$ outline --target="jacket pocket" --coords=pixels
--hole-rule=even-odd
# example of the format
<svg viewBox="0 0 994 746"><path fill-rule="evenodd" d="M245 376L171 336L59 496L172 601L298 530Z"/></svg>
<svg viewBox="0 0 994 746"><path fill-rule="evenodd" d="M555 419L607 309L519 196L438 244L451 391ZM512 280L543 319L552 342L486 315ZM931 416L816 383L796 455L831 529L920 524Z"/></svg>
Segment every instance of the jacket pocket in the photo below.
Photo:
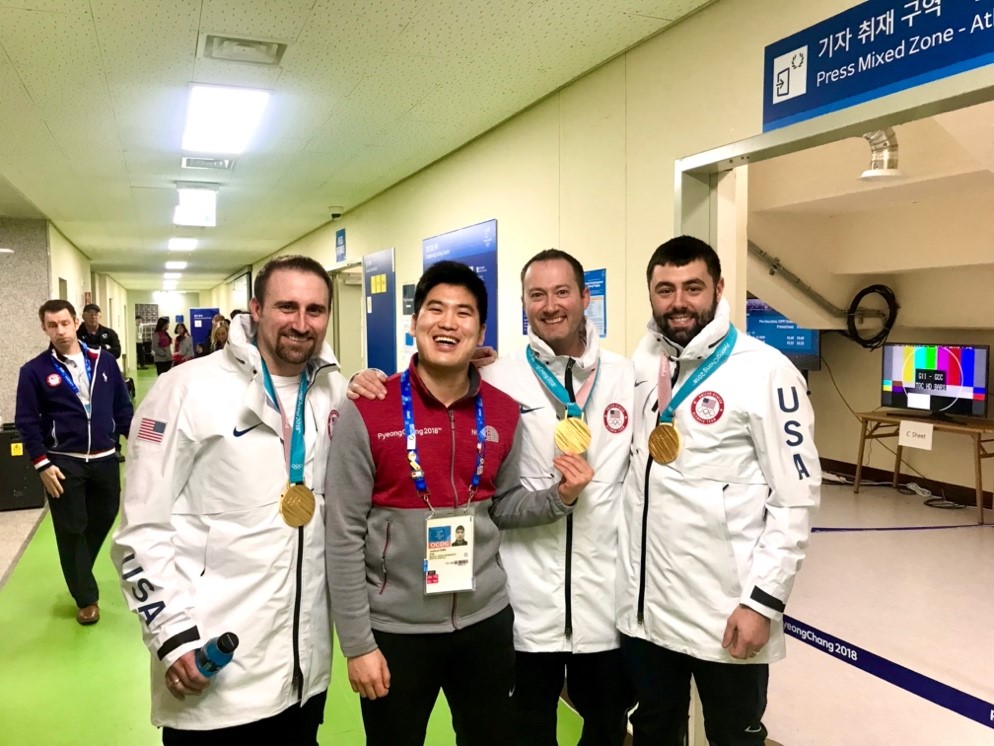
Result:
<svg viewBox="0 0 994 746"><path fill-rule="evenodd" d="M378 592L379 594L383 594L388 582L388 565L387 563L392 525L392 521L387 521L385 527L385 535L380 558L381 562L381 575L382 577Z"/></svg>

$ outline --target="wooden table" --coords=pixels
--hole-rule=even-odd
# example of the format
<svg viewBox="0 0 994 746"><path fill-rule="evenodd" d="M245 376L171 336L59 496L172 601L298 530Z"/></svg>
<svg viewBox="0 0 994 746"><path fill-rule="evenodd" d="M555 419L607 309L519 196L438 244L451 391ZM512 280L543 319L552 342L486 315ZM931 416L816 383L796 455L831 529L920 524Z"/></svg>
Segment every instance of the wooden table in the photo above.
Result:
<svg viewBox="0 0 994 746"><path fill-rule="evenodd" d="M854 493L858 493L860 486L865 444L867 440L898 438L900 421L913 420L933 424L933 432L951 433L968 436L972 439L975 470L976 503L978 511L978 524L984 524L984 515L981 460L994 457L994 452L988 452L987 444L994 443L994 420L965 418L961 420L950 420L946 421L896 412L877 411L856 414L861 423L861 432L854 484ZM903 446L897 445L892 485L897 489L899 477Z"/></svg>

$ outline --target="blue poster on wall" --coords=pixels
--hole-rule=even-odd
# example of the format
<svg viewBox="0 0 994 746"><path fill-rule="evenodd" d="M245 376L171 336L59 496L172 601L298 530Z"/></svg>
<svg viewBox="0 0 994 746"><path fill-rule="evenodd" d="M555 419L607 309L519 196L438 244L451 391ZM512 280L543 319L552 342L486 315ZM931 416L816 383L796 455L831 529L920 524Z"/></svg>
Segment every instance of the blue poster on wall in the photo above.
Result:
<svg viewBox="0 0 994 746"><path fill-rule="evenodd" d="M384 371L389 375L396 372L396 308L394 250L390 248L363 257L363 272L364 298L366 314L366 353L367 365Z"/></svg>
<svg viewBox="0 0 994 746"><path fill-rule="evenodd" d="M344 228L336 230L335 239L335 250L336 262L341 263L346 261L346 233Z"/></svg>
<svg viewBox="0 0 994 746"><path fill-rule="evenodd" d="M994 62L994 15L991 0L869 0L766 47L764 69L763 130L768 131L917 86Z"/></svg>
<svg viewBox="0 0 994 746"><path fill-rule="evenodd" d="M423 240L423 270L442 260L452 260L464 263L471 267L484 281L488 295L487 323L484 344L496 349L498 336L497 227L497 221L494 219Z"/></svg>

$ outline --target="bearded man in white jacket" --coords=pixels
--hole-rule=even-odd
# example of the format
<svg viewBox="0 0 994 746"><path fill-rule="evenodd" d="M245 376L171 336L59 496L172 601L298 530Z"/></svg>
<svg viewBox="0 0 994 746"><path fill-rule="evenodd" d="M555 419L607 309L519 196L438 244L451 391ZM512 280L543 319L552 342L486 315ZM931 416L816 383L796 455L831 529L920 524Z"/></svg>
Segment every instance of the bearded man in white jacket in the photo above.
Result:
<svg viewBox="0 0 994 746"><path fill-rule="evenodd" d="M708 742L721 746L763 744L767 732L761 721L766 706L768 664L785 656L782 615L807 545L812 517L819 503L821 474L813 433L813 415L801 373L779 352L731 326L718 256L708 243L684 235L660 245L650 260L646 273L653 318L635 354L636 425L625 497L625 526L621 533L619 551L618 616L624 657L640 703L632 718L636 746L682 746L687 728L691 676L701 696Z"/></svg>
<svg viewBox="0 0 994 746"><path fill-rule="evenodd" d="M325 339L330 311L331 284L321 264L304 256L284 256L271 260L256 277L250 312L231 325L229 342L221 352L188 362L158 380L139 408L129 447L122 516L112 552L127 603L139 618L152 661L152 723L163 728L164 745L271 742L315 745L330 679L331 625L325 570L324 489L328 447L347 384ZM199 647L228 631L241 640L232 661L212 679L205 678L194 657Z"/></svg>

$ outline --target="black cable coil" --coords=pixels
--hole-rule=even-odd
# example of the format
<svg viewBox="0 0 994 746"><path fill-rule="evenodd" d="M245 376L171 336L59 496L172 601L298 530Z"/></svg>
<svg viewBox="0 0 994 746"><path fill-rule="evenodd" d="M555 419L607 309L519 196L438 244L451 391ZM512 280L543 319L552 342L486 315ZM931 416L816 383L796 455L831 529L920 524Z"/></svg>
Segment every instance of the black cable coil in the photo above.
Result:
<svg viewBox="0 0 994 746"><path fill-rule="evenodd" d="M870 349L876 348L883 344L895 324L900 306L892 289L886 285L874 284L861 289L854 297L847 312L847 332L849 337L865 348ZM879 295L886 301L888 308L887 315L883 321L883 325L880 331L872 337L865 338L860 335L856 325L856 320L860 303L867 296L873 294Z"/></svg>

